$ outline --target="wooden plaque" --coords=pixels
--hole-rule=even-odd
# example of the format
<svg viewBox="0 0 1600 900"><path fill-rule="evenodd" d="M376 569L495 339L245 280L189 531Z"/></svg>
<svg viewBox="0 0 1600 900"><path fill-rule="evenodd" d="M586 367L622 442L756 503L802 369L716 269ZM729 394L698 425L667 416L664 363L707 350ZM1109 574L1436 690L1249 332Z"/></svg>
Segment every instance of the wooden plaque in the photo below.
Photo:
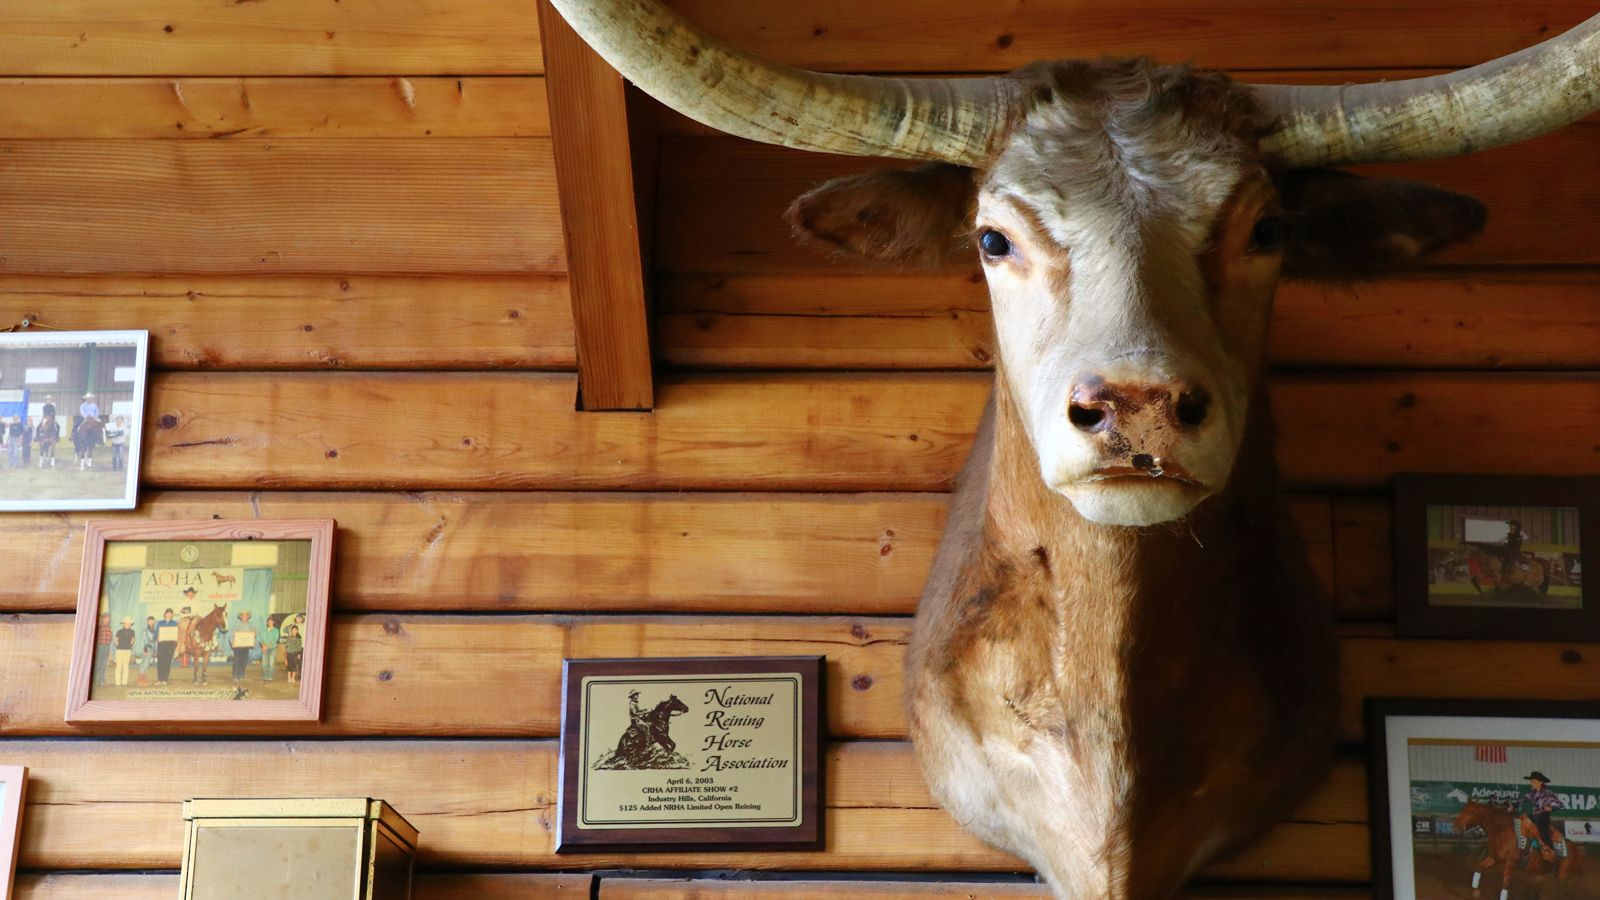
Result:
<svg viewBox="0 0 1600 900"><path fill-rule="evenodd" d="M739 849L822 849L821 745L823 656L645 659L569 659L564 661L557 853L697 850L712 846Z"/></svg>

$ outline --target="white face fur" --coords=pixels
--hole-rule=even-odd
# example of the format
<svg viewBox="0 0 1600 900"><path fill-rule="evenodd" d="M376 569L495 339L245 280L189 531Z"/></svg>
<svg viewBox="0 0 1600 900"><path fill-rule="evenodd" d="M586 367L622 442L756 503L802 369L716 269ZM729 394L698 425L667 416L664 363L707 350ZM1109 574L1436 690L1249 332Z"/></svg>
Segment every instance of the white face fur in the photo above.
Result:
<svg viewBox="0 0 1600 900"><path fill-rule="evenodd" d="M1133 158L1114 147L1100 159L1077 160L1068 179L1055 178L1027 158L1051 147L1026 146L1008 166L1009 149L978 194L976 233L991 296L1003 383L1038 455L1041 478L1089 520L1111 525L1148 526L1179 519L1226 484L1239 448L1277 273L1277 256L1244 261L1241 288L1239 267L1206 258L1228 252L1230 222L1241 220L1247 232L1276 199L1263 177L1235 160L1170 154ZM1209 399L1200 422L1188 426L1123 398L1178 397L1186 389ZM1076 423L1070 406L1088 396L1111 398L1097 405L1109 416L1100 429L1086 427L1081 401ZM1003 235L1005 254L985 252L1002 246L986 233ZM1099 382L1120 391L1095 395Z"/></svg>

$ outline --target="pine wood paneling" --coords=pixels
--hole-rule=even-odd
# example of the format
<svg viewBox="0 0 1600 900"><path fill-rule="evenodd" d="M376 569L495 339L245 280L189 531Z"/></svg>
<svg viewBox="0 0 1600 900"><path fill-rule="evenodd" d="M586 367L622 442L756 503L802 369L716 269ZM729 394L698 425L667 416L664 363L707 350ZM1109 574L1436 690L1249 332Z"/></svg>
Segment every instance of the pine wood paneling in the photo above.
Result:
<svg viewBox="0 0 1600 900"><path fill-rule="evenodd" d="M778 655L828 656L828 733L836 738L905 739L901 661L911 625L909 619L764 617L587 617L367 615L333 617L323 723L185 724L162 727L162 733L275 735L533 738L558 736L562 658ZM1370 696L1591 699L1600 673L1600 645L1495 641L1408 641L1395 639L1386 627L1346 625L1341 629L1342 697L1339 712L1339 740L1350 744L1363 740L1362 702ZM12 737L140 733L140 726L126 723L69 726L62 722L71 639L71 617L28 615L0 619L0 723ZM186 670L175 670L174 682L187 677Z"/></svg>
<svg viewBox="0 0 1600 900"><path fill-rule="evenodd" d="M786 275L859 271L860 262L835 258L796 242L781 214L796 197L825 179L910 163L815 154L720 136L663 138L658 219L657 266L664 272L697 274ZM1471 155L1421 163L1357 167L1360 173L1414 178L1478 196L1491 210L1486 231L1477 241L1439 255L1437 262L1468 265L1600 263L1600 218L1591 213L1600 202L1600 175L1577 161L1600 155L1600 122L1584 121L1528 142Z"/></svg>
<svg viewBox="0 0 1600 900"><path fill-rule="evenodd" d="M800 880L726 881L703 878L645 878L605 877L600 880L598 900L800 900L894 900L898 898L952 898L956 900L1019 900L1026 897L1047 900L1053 896L1048 885L1042 883L935 881L806 881ZM1186 900L1225 900L1237 897L1252 900L1303 897L1307 900L1366 900L1372 893L1355 887L1295 888L1286 886L1243 890L1236 893L1213 887L1178 895Z"/></svg>
<svg viewBox="0 0 1600 900"><path fill-rule="evenodd" d="M545 874L449 874L419 873L414 883L414 897L418 900L575 900L589 900L592 876L579 873ZM14 896L19 900L168 900L179 893L179 876L177 872L119 873L58 872L54 873L23 873L16 878Z"/></svg>
<svg viewBox="0 0 1600 900"><path fill-rule="evenodd" d="M147 329L152 332L151 365L168 369L307 369L320 368L403 369L573 369L576 365L567 281L560 276L310 277L256 276L68 277L0 275L0 326L26 320L68 330Z"/></svg>
<svg viewBox="0 0 1600 900"><path fill-rule="evenodd" d="M562 273L565 269L549 140L475 138L449 141L409 138L348 141L253 139L210 141L92 140L12 141L0 148L0 220L7 222L3 267L11 273L72 273L385 274L477 272Z"/></svg>
<svg viewBox="0 0 1600 900"><path fill-rule="evenodd" d="M526 6L485 0L373 0L357 3L221 3L208 0L54 0L48 3L9 4L0 14L0 28L8 38L2 74L10 76L135 76L466 75L539 73L541 66L537 19Z"/></svg>
<svg viewBox="0 0 1600 900"><path fill-rule="evenodd" d="M0 543L7 547L8 577L0 580L0 610L74 610L84 521L112 518L203 519L332 517L338 522L332 602L343 610L519 610L896 614L913 611L944 524L945 495L677 494L451 493L392 494L317 492L252 493L160 492L142 494L138 512L12 513L0 519ZM1306 520L1327 519L1326 499L1310 498L1297 504Z"/></svg>
<svg viewBox="0 0 1600 900"><path fill-rule="evenodd" d="M1332 502L1334 582L1336 586L1336 601L1342 613L1353 618L1389 618L1394 614L1392 502L1386 498L1338 497Z"/></svg>
<svg viewBox="0 0 1600 900"><path fill-rule="evenodd" d="M24 818L20 865L26 868L176 868L181 857L181 801L191 796L251 796L264 784L290 796L382 796L422 832L419 863L434 866L605 868L619 866L702 868L727 866L727 853L556 856L553 852L557 750L554 741L404 741L140 742L0 741L0 763L30 765L29 803ZM904 742L859 742L830 745L825 756L827 795L827 850L819 852L751 852L738 855L744 868L1019 870L1021 861L980 844L932 802ZM1293 817L1237 856L1202 870L1205 877L1359 882L1369 876L1362 769L1345 761Z"/></svg>
<svg viewBox="0 0 1600 900"><path fill-rule="evenodd" d="M663 381L655 413L588 416L573 411L574 377L551 374L288 373L268 380L239 373L171 373L151 379L144 482L157 487L479 489L944 490L966 454L991 378L977 373L703 376ZM1281 434L1278 453L1289 485L1304 489L1378 487L1400 471L1514 473L1534 462L1546 474L1591 474L1600 459L1593 424L1600 416L1600 380L1586 374L1375 373L1364 375L1285 374L1274 378L1272 397Z"/></svg>
<svg viewBox="0 0 1600 900"><path fill-rule="evenodd" d="M771 368L988 369L995 353L986 282L976 272L943 274L663 275L657 320L657 348L664 362L690 368ZM1285 281L1279 288L1269 350L1274 365L1290 368L1392 368L1559 369L1600 367L1600 271L1589 269L1541 270L1501 269L1337 287Z"/></svg>
<svg viewBox="0 0 1600 900"><path fill-rule="evenodd" d="M384 78L0 78L0 139L169 138L173 139L339 137L550 137L544 80L539 77L388 77Z"/></svg>
<svg viewBox="0 0 1600 900"><path fill-rule="evenodd" d="M538 2L548 78L552 86L555 160L569 266L579 365L579 408L592 411L643 410L653 407L652 371L648 315L635 194L633 161L623 77L579 37L547 0Z"/></svg>
<svg viewBox="0 0 1600 900"><path fill-rule="evenodd" d="M1549 2L1526 6L1485 5L1451 7L1448 14L1423 0L1288 9L1270 0L1249 0L1197 10L1193 4L1148 2L1086 3L1075 0L1036 0L977 6L958 0L883 0L869 4L767 0L731 4L714 0L682 0L672 8L713 35L783 63L835 72L1003 72L1043 58L1151 55L1164 62L1190 61L1202 66L1234 69L1307 68L1464 67L1531 46L1588 18L1594 7L1580 2Z"/></svg>

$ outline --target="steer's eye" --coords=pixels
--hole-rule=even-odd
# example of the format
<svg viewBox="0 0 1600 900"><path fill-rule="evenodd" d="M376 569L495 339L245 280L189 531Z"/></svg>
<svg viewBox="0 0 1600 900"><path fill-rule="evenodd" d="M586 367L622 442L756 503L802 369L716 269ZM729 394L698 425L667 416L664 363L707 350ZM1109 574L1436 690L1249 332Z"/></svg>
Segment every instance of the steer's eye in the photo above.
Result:
<svg viewBox="0 0 1600 900"><path fill-rule="evenodd" d="M1277 216L1268 216L1258 221L1254 227L1252 234L1252 249L1270 251L1274 251L1282 247L1285 239L1286 227L1284 220Z"/></svg>
<svg viewBox="0 0 1600 900"><path fill-rule="evenodd" d="M1003 258L1011 252L1011 243L1004 235L994 230L985 230L979 237L979 245L985 257L996 259Z"/></svg>

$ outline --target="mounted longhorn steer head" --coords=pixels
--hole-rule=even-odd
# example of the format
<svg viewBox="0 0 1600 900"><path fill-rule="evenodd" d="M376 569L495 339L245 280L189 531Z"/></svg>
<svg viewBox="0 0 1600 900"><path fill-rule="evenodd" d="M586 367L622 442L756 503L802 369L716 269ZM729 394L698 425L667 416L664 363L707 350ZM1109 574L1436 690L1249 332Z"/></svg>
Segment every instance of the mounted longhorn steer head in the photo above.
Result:
<svg viewBox="0 0 1600 900"><path fill-rule="evenodd" d="M730 134L806 150L933 161L919 168L834 180L798 199L788 216L809 239L904 265L976 253L987 274L999 347L995 390L964 471L907 654L907 704L919 759L935 796L968 829L1034 864L1062 900L1164 900L1201 864L1256 837L1323 776L1333 740L1335 653L1316 587L1281 506L1263 369L1271 302L1279 276L1352 280L1381 276L1481 231L1486 213L1474 199L1418 183L1351 176L1322 166L1441 157L1513 143L1568 124L1600 107L1600 16L1536 48L1461 72L1411 81L1335 88L1237 85L1220 74L1134 61L1040 63L994 79L890 79L809 73L768 63L711 39L653 0L551 0L578 32L631 81L678 111Z"/></svg>

